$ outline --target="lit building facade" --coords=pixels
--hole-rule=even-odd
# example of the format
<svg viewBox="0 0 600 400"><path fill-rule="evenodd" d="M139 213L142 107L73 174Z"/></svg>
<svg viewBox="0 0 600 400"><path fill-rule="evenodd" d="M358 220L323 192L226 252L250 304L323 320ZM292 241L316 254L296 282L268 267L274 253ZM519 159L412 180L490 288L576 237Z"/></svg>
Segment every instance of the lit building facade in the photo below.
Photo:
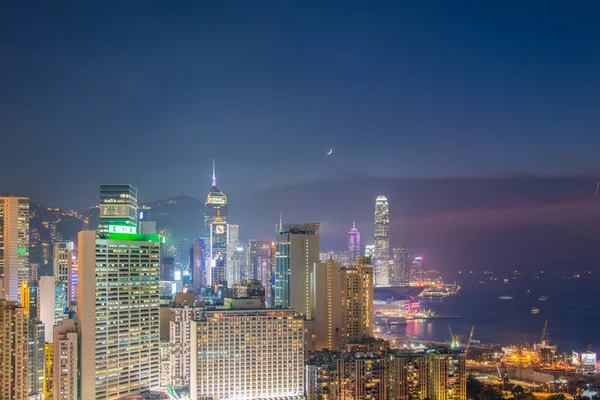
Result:
<svg viewBox="0 0 600 400"><path fill-rule="evenodd" d="M53 274L57 281L68 282L73 258L73 242L69 241L63 241L54 243L53 254Z"/></svg>
<svg viewBox="0 0 600 400"><path fill-rule="evenodd" d="M96 238L96 231L81 231L79 235L79 302L77 314L80 349L80 397L86 399L117 399L160 387L160 321L159 286L160 252L159 236L117 233Z"/></svg>
<svg viewBox="0 0 600 400"><path fill-rule="evenodd" d="M390 398L397 400L424 400L427 396L427 365L425 353L413 353L397 351L389 358L389 382L390 386L389 391Z"/></svg>
<svg viewBox="0 0 600 400"><path fill-rule="evenodd" d="M219 190L216 186L216 176L214 160L213 161L213 166L212 185L206 199L204 217L205 233L206 237L210 236L210 224L215 221L218 216L222 222L227 222L227 198L224 193Z"/></svg>
<svg viewBox="0 0 600 400"><path fill-rule="evenodd" d="M190 266L192 278L192 289L198 293L202 287L206 286L206 276L207 272L205 266L206 261L205 250L206 242L204 238L198 238L190 243Z"/></svg>
<svg viewBox="0 0 600 400"><path fill-rule="evenodd" d="M99 233L104 234L109 233L109 226L119 227L119 231L123 233L137 233L138 222L137 217L138 204L137 199L137 189L128 184L100 184L100 220L98 230Z"/></svg>
<svg viewBox="0 0 600 400"><path fill-rule="evenodd" d="M306 400L338 400L338 378L337 363L333 360L311 360L306 363L305 372L305 380Z"/></svg>
<svg viewBox="0 0 600 400"><path fill-rule="evenodd" d="M29 316L26 308L21 308L17 302L4 301L0 301L0 325L2 328L0 331L0 398L4 399L19 400L28 400L29 388L28 361Z"/></svg>
<svg viewBox="0 0 600 400"><path fill-rule="evenodd" d="M29 320L28 337L28 358L27 362L28 366L28 393L29 399L42 400L44 397L44 384L45 348L45 329L44 325L41 321L34 319L30 316Z"/></svg>
<svg viewBox="0 0 600 400"><path fill-rule="evenodd" d="M374 246L373 244L369 244L365 246L365 256L370 258L373 259L374 255Z"/></svg>
<svg viewBox="0 0 600 400"><path fill-rule="evenodd" d="M174 387L188 387L190 384L191 368L191 322L196 319L200 318L200 309L193 306L182 304L173 304L170 309L169 326L169 365L168 384Z"/></svg>
<svg viewBox="0 0 600 400"><path fill-rule="evenodd" d="M282 225L280 221L280 228L275 241L275 271L274 308L293 308L308 319L312 319L313 309L312 293L310 281L314 268L314 264L319 262L320 244L320 235L318 234L320 227L319 223L295 224Z"/></svg>
<svg viewBox="0 0 600 400"><path fill-rule="evenodd" d="M192 373L190 390L192 400L212 398L219 399L247 399L270 398L300 399L304 397L304 370L303 321L300 316L295 316L295 310L259 310L227 310L207 311L191 324L192 339L191 362Z"/></svg>
<svg viewBox="0 0 600 400"><path fill-rule="evenodd" d="M356 265L356 258L361 255L361 250L360 233L353 221L353 227L348 233L348 245L349 261L349 265Z"/></svg>
<svg viewBox="0 0 600 400"><path fill-rule="evenodd" d="M373 335L374 316L373 299L373 267L365 265L348 267L329 259L326 263L317 263L312 283L312 288L315 305L314 315L315 321L316 348L320 350L325 348L331 350L340 351L351 340Z"/></svg>
<svg viewBox="0 0 600 400"><path fill-rule="evenodd" d="M30 280L29 255L29 199L24 197L0 197L0 250L0 278L2 278L2 295L0 297L10 301L20 302L20 291L22 282Z"/></svg>
<svg viewBox="0 0 600 400"><path fill-rule="evenodd" d="M213 286L222 285L227 283L227 277L228 265L227 267L228 255L229 225L218 216L214 221L210 223L209 248L209 257L210 263L207 269L207 286Z"/></svg>
<svg viewBox="0 0 600 400"><path fill-rule="evenodd" d="M273 306L274 284L274 261L275 245L273 241L252 239L249 243L248 252L248 270L253 279L259 280L265 288L265 302L268 308Z"/></svg>
<svg viewBox="0 0 600 400"><path fill-rule="evenodd" d="M344 400L366 399L379 400L388 400L387 371L387 360L385 356L371 352L352 352L345 354L341 357L337 359L337 368L339 376L339 391L338 400Z"/></svg>
<svg viewBox="0 0 600 400"><path fill-rule="evenodd" d="M437 350L429 350L427 353L427 396L432 400L466 400L466 357L465 353L448 349L439 349Z"/></svg>
<svg viewBox="0 0 600 400"><path fill-rule="evenodd" d="M393 257L393 261L391 265L390 274L390 286L408 286L410 281L409 276L410 276L411 262L409 254L408 248L404 247L394 248L392 250Z"/></svg>
<svg viewBox="0 0 600 400"><path fill-rule="evenodd" d="M59 322L53 328L54 339L53 342L53 377L52 381L53 387L53 400L78 400L77 367L78 363L78 343L77 334L74 321L71 319L66 319Z"/></svg>
<svg viewBox="0 0 600 400"><path fill-rule="evenodd" d="M390 264L389 239L388 235L389 229L389 210L388 201L385 196L378 196L375 203L374 226L374 249L373 260L375 271L375 286L389 286L389 270Z"/></svg>

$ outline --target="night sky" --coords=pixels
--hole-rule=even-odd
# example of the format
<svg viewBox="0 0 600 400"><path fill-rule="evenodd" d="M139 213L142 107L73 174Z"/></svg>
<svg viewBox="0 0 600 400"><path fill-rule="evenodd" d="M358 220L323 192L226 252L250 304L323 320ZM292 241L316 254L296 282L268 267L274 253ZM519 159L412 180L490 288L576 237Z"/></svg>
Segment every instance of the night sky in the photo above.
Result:
<svg viewBox="0 0 600 400"><path fill-rule="evenodd" d="M284 1L190 2L111 1L94 3L14 2L3 4L0 16L0 193L28 196L37 204L82 209L97 202L100 182L126 182L137 186L142 201L164 199L182 192L203 199L210 186L211 159L217 159L218 186L229 196L231 221L240 223L243 238L270 237L280 210L288 222L322 221L324 247L343 248L354 217L363 234L363 242L371 241L374 198L381 193L390 197L392 245L406 244L441 269L554 265L600 269L600 197L590 201L600 177L600 50L600 5L596 2L414 2L360 2Z"/></svg>

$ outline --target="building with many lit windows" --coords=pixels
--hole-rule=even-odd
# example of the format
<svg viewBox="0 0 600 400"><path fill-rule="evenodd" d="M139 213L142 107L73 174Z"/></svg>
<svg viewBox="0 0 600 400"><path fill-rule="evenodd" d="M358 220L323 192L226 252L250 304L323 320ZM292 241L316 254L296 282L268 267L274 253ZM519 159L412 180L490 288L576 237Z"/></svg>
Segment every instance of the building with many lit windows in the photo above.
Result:
<svg viewBox="0 0 600 400"><path fill-rule="evenodd" d="M324 263L318 263L315 268L313 283L313 296L315 304L314 318L315 324L316 348L320 350L325 348L338 351L345 347L346 343L350 340L373 335L374 316L373 299L373 267L367 265L351 266L345 266L333 260L329 260ZM358 256L359 261L365 257Z"/></svg>
<svg viewBox="0 0 600 400"><path fill-rule="evenodd" d="M188 387L190 384L191 368L191 328L191 321L199 318L201 309L184 303L173 303L170 308L169 323L169 364L168 385L176 387Z"/></svg>
<svg viewBox="0 0 600 400"><path fill-rule="evenodd" d="M137 233L137 229L138 225L137 216L138 205L137 200L137 189L128 184L100 184L100 219L98 232L102 234L109 233L109 226L113 226L121 233Z"/></svg>
<svg viewBox="0 0 600 400"><path fill-rule="evenodd" d="M218 216L210 223L209 246L209 264L207 267L207 286L227 285L228 257L229 225Z"/></svg>
<svg viewBox="0 0 600 400"><path fill-rule="evenodd" d="M396 351L389 357L389 397L395 400L424 400L427 396L427 366L425 353L413 353L402 351Z"/></svg>
<svg viewBox="0 0 600 400"><path fill-rule="evenodd" d="M0 340L0 399L23 400L28 400L29 389L28 364L28 360L29 316L26 308L20 307L17 302L4 301L0 301Z"/></svg>
<svg viewBox="0 0 600 400"><path fill-rule="evenodd" d="M199 293L202 287L206 286L206 276L207 272L205 267L206 259L205 252L206 240L203 238L199 238L190 242L190 267L192 278L192 283L191 287L194 292Z"/></svg>
<svg viewBox="0 0 600 400"><path fill-rule="evenodd" d="M192 341L191 382L190 390L192 400L209 399L249 399L270 398L301 399L304 395L304 369L303 320L291 310L239 309L237 310L225 310L205 311L202 316L191 323Z"/></svg>
<svg viewBox="0 0 600 400"><path fill-rule="evenodd" d="M217 188L216 181L215 164L213 159L212 185L206 199L204 217L205 233L206 237L210 236L210 225L218 216L222 222L226 223L228 214L227 209L227 198L225 194Z"/></svg>
<svg viewBox="0 0 600 400"><path fill-rule="evenodd" d="M274 308L293 308L308 319L312 319L313 309L312 293L310 281L314 268L314 264L319 262L320 244L319 223L293 224L283 225L280 220L280 228L276 236L275 245L275 273Z"/></svg>
<svg viewBox="0 0 600 400"><path fill-rule="evenodd" d="M348 245L349 261L349 265L356 265L356 258L361 255L361 250L360 233L353 221L353 227L348 233Z"/></svg>
<svg viewBox="0 0 600 400"><path fill-rule="evenodd" d="M77 370L78 352L78 344L77 333L73 319L66 319L59 322L54 326L53 333L54 337L53 344L53 377L52 381L53 385L53 400L78 400Z"/></svg>
<svg viewBox="0 0 600 400"><path fill-rule="evenodd" d="M54 243L53 252L53 274L57 281L68 282L69 280L69 275L71 268L73 256L73 242L69 241L63 241Z"/></svg>
<svg viewBox="0 0 600 400"><path fill-rule="evenodd" d="M393 261L390 268L390 276L389 278L391 286L409 286L409 279L411 264L408 248L404 247L399 248L393 248L392 251L393 257Z"/></svg>
<svg viewBox="0 0 600 400"><path fill-rule="evenodd" d="M30 280L29 255L29 199L24 197L0 197L0 250L0 278L2 278L2 294L1 298L11 301L19 302L22 282Z"/></svg>
<svg viewBox="0 0 600 400"><path fill-rule="evenodd" d="M80 350L80 395L81 399L112 400L140 393L160 386L160 321L159 286L160 252L159 236L121 233L110 233L97 239L95 231L81 231L79 235L79 283L78 288L79 302L77 315ZM119 230L108 226L108 232Z"/></svg>
<svg viewBox="0 0 600 400"><path fill-rule="evenodd" d="M415 257L412 261L409 276L409 284L412 286L421 286L424 280L423 273L423 257Z"/></svg>
<svg viewBox="0 0 600 400"><path fill-rule="evenodd" d="M374 239L373 262L375 270L375 286L389 286L389 272L390 262L389 239L388 235L390 218L389 214L388 199L384 196L378 196L375 203L374 226Z"/></svg>
<svg viewBox="0 0 600 400"><path fill-rule="evenodd" d="M448 349L432 349L427 351L427 396L432 400L466 400L466 353Z"/></svg>

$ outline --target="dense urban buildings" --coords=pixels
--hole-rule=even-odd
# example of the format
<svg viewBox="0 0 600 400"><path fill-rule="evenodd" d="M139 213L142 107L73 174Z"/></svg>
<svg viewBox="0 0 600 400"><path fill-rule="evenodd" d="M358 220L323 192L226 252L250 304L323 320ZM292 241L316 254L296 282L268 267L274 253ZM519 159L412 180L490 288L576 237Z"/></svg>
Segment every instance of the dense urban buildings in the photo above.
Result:
<svg viewBox="0 0 600 400"><path fill-rule="evenodd" d="M159 288L160 248L158 235L147 235L112 233L97 239L95 231L81 231L79 235L79 301L77 318L81 345L80 378L81 397L87 399L116 399L158 387L160 383L159 354Z"/></svg>
<svg viewBox="0 0 600 400"><path fill-rule="evenodd" d="M466 356L465 352L448 349L432 349L427 352L427 395L432 400L462 400L466 399Z"/></svg>
<svg viewBox="0 0 600 400"><path fill-rule="evenodd" d="M196 292L199 292L202 287L206 286L206 276L207 272L205 267L207 258L205 255L206 243L205 239L199 238L190 242L190 267L192 278L192 282L191 289Z"/></svg>
<svg viewBox="0 0 600 400"><path fill-rule="evenodd" d="M246 399L259 398L274 398L299 399L304 396L304 370L303 321L293 310L239 309L225 310L205 311L202 316L191 323L192 340L191 383L191 396L192 400L230 398Z"/></svg>
<svg viewBox="0 0 600 400"><path fill-rule="evenodd" d="M280 220L280 228L276 236L275 245L275 279L274 308L292 308L307 318L312 320L313 306L310 283L315 263L319 262L320 242L319 232L321 226L317 223L295 224L283 225Z"/></svg>
<svg viewBox="0 0 600 400"><path fill-rule="evenodd" d="M373 262L375 270L375 286L389 286L389 264L390 260L389 243L388 230L389 232L389 209L387 197L379 195L376 199L375 205L374 230L374 239Z"/></svg>
<svg viewBox="0 0 600 400"><path fill-rule="evenodd" d="M397 400L424 400L427 396L427 360L425 352L415 353L399 350L393 352L390 357L389 374L389 379L390 385L389 394L390 398Z"/></svg>
<svg viewBox="0 0 600 400"><path fill-rule="evenodd" d="M361 251L360 233L356 226L355 222L353 222L353 227L348 233L348 243L349 261L349 265L356 265L356 258L362 254ZM323 261L325 260L320 260Z"/></svg>
<svg viewBox="0 0 600 400"><path fill-rule="evenodd" d="M269 307L273 305L273 300L274 258L274 242L270 240L261 240L253 239L249 241L248 252L248 269L250 277L248 278L259 280L265 288L265 299L266 303Z"/></svg>
<svg viewBox="0 0 600 400"><path fill-rule="evenodd" d="M323 263L318 263L315 268L313 288L313 297L315 305L314 317L316 321L315 325L316 345L317 350L326 349L339 351L351 340L373 335L374 316L373 301L373 268L368 265L345 266L331 259ZM364 257L359 256L359 261Z"/></svg>
<svg viewBox="0 0 600 400"><path fill-rule="evenodd" d="M10 301L19 302L22 282L30 280L29 249L29 242L30 238L29 233L29 199L24 197L0 197L0 251L0 276L2 279L2 298Z"/></svg>
<svg viewBox="0 0 600 400"><path fill-rule="evenodd" d="M130 185L126 184L100 184L100 219L98 232L104 234L109 233L110 227L111 226L118 231L110 233L137 233L138 222L137 217L138 202L137 195L137 189Z"/></svg>

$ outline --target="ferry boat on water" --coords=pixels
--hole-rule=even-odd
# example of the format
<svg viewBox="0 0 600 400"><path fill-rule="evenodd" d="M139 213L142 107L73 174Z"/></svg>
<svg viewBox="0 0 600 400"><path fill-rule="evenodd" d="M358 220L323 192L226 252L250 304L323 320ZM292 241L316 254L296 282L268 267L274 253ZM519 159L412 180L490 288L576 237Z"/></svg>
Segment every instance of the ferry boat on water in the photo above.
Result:
<svg viewBox="0 0 600 400"><path fill-rule="evenodd" d="M457 294L461 287L455 283L453 284L447 284L440 287L429 287L424 289L418 296L420 298L425 298L446 297L451 296Z"/></svg>

